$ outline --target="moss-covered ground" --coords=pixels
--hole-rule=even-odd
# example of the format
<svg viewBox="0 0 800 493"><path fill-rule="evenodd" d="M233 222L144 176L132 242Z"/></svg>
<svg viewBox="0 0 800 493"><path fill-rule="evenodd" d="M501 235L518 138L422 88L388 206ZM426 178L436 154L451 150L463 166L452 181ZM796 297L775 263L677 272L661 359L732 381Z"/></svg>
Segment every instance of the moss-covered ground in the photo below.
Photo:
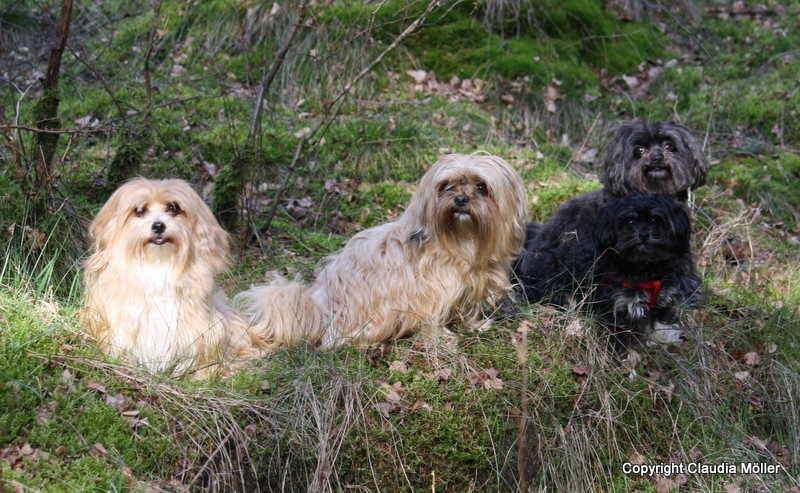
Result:
<svg viewBox="0 0 800 493"><path fill-rule="evenodd" d="M154 20L154 2L110 0L76 5L59 87L61 128L49 185L47 214L32 214L35 106L42 95L40 79L60 1L23 1L0 7L0 459L0 491L518 491L798 491L800 487L800 234L798 57L800 2L694 1L663 3L578 0L536 2L479 0L439 2L421 25L360 79L354 79L431 5L423 1L313 1L266 98L253 149L245 147L258 84L294 24L297 4L227 0L164 2ZM322 352L302 347L283 351L226 380L199 381L148 374L105 357L80 328L81 262L87 251L86 226L119 181L113 162L133 163L140 176L186 178L207 196L221 168L246 161L232 267L219 281L229 295L262 281L274 270L310 279L317 260L339 249L351 234L401 215L421 176L441 153L486 150L508 160L526 180L531 220L544 221L568 198L598 188L603 149L618 123L629 120L674 120L689 126L712 162L707 184L694 194L694 247L709 296L704 306L685 316L687 339L677 347L640 347L641 361L633 368L613 362L593 321L584 315L516 302L504 309L488 332L461 331L457 351L429 346L412 338L383 346ZM730 472L638 475L624 472L624 464L761 464L781 466L775 474ZM152 87L145 87L142 71L148 55ZM330 117L297 153L298 145L325 117ZM263 221L273 207L277 213L267 229ZM337 99L349 81L356 81L346 96Z"/></svg>

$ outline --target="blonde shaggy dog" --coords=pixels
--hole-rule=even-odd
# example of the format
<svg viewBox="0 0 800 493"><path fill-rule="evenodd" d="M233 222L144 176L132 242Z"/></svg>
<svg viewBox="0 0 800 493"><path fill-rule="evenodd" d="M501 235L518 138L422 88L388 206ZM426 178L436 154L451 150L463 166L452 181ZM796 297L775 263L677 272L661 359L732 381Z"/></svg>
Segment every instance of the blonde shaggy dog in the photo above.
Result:
<svg viewBox="0 0 800 493"><path fill-rule="evenodd" d="M214 278L228 266L229 238L206 205L187 183L178 179L162 180L135 179L124 184L113 193L91 224L89 231L93 244L92 254L85 263L85 295L84 326L108 355L153 371L177 374L192 371L196 378L226 373L230 366L219 363L253 355L255 351L248 338L246 321L223 301L222 293L215 293Z"/></svg>
<svg viewBox="0 0 800 493"><path fill-rule="evenodd" d="M420 330L435 338L449 333L447 327L453 324L479 325L487 319L483 310L511 291L509 276L512 259L521 251L525 234L527 203L525 187L517 171L500 158L481 154L463 155L454 154L441 157L423 177L415 194L401 217L394 221L364 230L351 238L340 252L324 259L318 267L315 283L309 288L298 282L278 279L266 286L256 287L238 295L234 301L253 319L253 330L266 340L287 347L304 342L330 349L348 344L365 345L396 339Z"/></svg>

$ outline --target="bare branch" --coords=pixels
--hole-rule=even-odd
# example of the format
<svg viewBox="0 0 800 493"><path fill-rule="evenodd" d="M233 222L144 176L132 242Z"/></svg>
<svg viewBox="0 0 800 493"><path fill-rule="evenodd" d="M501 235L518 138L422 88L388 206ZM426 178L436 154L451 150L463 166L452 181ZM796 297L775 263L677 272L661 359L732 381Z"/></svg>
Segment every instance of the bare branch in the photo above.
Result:
<svg viewBox="0 0 800 493"><path fill-rule="evenodd" d="M0 130L10 129L11 130L22 130L45 134L83 134L102 133L106 133L117 129L118 127L111 128L87 129L54 129L40 128L21 125L0 125Z"/></svg>
<svg viewBox="0 0 800 493"><path fill-rule="evenodd" d="M311 141L321 128L329 125L336 117L341 109L343 99L348 95L355 85L369 73L390 53L404 40L416 30L433 10L440 5L440 0L431 0L423 13L418 16L393 42L346 84L344 88L335 96L327 106L322 116L313 129L300 139L294 151L292 160L289 165L289 170L276 191L264 224L260 229L261 234L268 231L277 211L279 198L284 192L293 175L304 148Z"/></svg>
<svg viewBox="0 0 800 493"><path fill-rule="evenodd" d="M149 120L150 112L152 105L152 97L153 89L151 85L150 62L151 56L153 52L155 41L162 2L162 0L156 0L154 7L153 20L148 40L148 47L144 61L143 74L145 82L147 107L145 115L145 120Z"/></svg>
<svg viewBox="0 0 800 493"><path fill-rule="evenodd" d="M44 91L34 110L34 114L37 120L36 125L39 129L58 127L58 108L59 104L58 85L62 58L69 34L72 12L73 0L63 0L59 23L56 30L56 40L50 50L46 75L44 81ZM42 133L38 133L35 140L33 152L36 186L42 188L47 185L49 181L51 163L57 144L58 135L49 135Z"/></svg>
<svg viewBox="0 0 800 493"><path fill-rule="evenodd" d="M263 105L262 103L265 93L267 93L279 69L283 62L296 34L303 22L307 3L307 0L303 0L299 6L297 16L289 34L281 47L275 54L275 56L268 70L259 85L253 114L250 125L247 141L252 142L255 138L256 134L258 130L263 112Z"/></svg>

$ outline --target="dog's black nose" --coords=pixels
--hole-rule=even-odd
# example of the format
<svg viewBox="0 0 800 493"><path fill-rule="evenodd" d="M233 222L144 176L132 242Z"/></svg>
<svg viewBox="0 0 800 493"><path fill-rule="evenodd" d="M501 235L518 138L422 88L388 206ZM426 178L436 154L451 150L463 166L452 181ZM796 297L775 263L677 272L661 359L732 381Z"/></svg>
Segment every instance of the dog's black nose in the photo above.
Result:
<svg viewBox="0 0 800 493"><path fill-rule="evenodd" d="M641 242L644 242L648 240L649 238L649 232L645 231L641 231L638 235Z"/></svg>
<svg viewBox="0 0 800 493"><path fill-rule="evenodd" d="M663 162L664 158L663 154L660 150L656 150L651 157L651 162L655 163L659 163Z"/></svg>
<svg viewBox="0 0 800 493"><path fill-rule="evenodd" d="M454 204L459 208L463 208L468 205L470 200L468 196L466 195L457 195L454 199Z"/></svg>
<svg viewBox="0 0 800 493"><path fill-rule="evenodd" d="M154 233L160 235L164 233L166 229L166 225L161 221L157 221L152 224L152 228L151 228Z"/></svg>

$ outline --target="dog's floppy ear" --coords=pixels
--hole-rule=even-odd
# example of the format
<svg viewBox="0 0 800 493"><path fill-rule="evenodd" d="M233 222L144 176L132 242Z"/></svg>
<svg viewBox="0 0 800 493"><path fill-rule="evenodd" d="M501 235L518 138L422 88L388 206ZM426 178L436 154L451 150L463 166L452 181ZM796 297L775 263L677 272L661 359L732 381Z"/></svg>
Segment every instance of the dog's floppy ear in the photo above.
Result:
<svg viewBox="0 0 800 493"><path fill-rule="evenodd" d="M438 171L444 166L444 162L440 159L423 175L400 220L406 223L404 229L409 235L406 241L418 246L430 239L434 233L432 220L435 216L434 210L436 206L436 195L440 192L436 189L435 182Z"/></svg>
<svg viewBox="0 0 800 493"><path fill-rule="evenodd" d="M131 190L137 188L145 179L133 179L116 189L102 207L91 223L89 229L89 238L92 242L93 254L85 267L89 270L97 270L106 266L114 252L112 246L118 239L121 231L130 217Z"/></svg>
<svg viewBox="0 0 800 493"><path fill-rule="evenodd" d="M691 227L691 219L686 206L677 202L666 196L659 196L659 200L663 203L662 207L667 214L667 218L669 223L670 234L674 241L681 243L681 247L687 249L690 247Z"/></svg>
<svg viewBox="0 0 800 493"><path fill-rule="evenodd" d="M618 239L617 230L617 223L616 219L620 208L618 199L601 208L596 217L593 233L594 242L600 252L612 247L616 244Z"/></svg>
<svg viewBox="0 0 800 493"><path fill-rule="evenodd" d="M639 132L640 126L633 124L628 124L619 128L612 139L607 146L604 154L603 165L604 169L601 178L601 182L605 188L609 190L615 196L623 196L635 191L628 187L627 173L630 166L632 141Z"/></svg>
<svg viewBox="0 0 800 493"><path fill-rule="evenodd" d="M165 186L172 190L171 194L178 196L183 209L190 219L192 226L192 240L197 253L212 269L216 274L224 271L229 261L229 235L219 224L216 218L202 199L184 180L168 180Z"/></svg>
<svg viewBox="0 0 800 493"><path fill-rule="evenodd" d="M679 151L686 157L687 165L693 180L689 189L695 189L705 184L709 164L698 141L694 138L689 130L682 125L672 122L664 124L665 128L679 147Z"/></svg>

